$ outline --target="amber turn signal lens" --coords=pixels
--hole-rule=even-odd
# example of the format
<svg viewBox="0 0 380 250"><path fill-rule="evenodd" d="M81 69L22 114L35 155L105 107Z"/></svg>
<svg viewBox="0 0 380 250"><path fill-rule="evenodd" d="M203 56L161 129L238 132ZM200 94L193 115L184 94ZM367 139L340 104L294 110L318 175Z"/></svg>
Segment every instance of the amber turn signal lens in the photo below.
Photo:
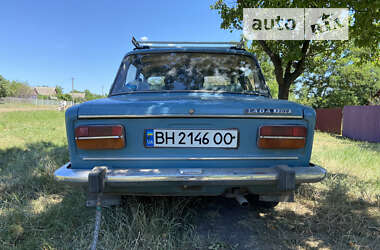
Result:
<svg viewBox="0 0 380 250"><path fill-rule="evenodd" d="M259 134L258 147L266 149L297 149L305 147L306 143L307 128L303 126L264 126L260 128Z"/></svg>
<svg viewBox="0 0 380 250"><path fill-rule="evenodd" d="M305 139L272 139L260 138L258 145L260 148L269 149L296 149L303 148L305 145Z"/></svg>
<svg viewBox="0 0 380 250"><path fill-rule="evenodd" d="M90 126L80 126L75 129L75 137L76 143L78 148L87 150L108 149L119 149L125 147L125 142L124 129L122 125L92 125Z"/></svg>
<svg viewBox="0 0 380 250"><path fill-rule="evenodd" d="M87 150L106 149L120 149L125 147L125 142L124 138L119 138L115 139L111 138L113 139L90 139L80 140L76 139L76 141L78 148Z"/></svg>

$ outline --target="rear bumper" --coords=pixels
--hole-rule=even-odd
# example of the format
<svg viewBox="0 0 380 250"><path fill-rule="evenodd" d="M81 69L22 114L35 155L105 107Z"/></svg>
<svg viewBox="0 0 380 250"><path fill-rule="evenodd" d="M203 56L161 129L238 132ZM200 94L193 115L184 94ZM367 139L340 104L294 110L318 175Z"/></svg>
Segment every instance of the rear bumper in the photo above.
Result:
<svg viewBox="0 0 380 250"><path fill-rule="evenodd" d="M312 164L308 167L295 167L279 166L267 168L222 168L218 169L214 168L190 169L163 168L159 169L107 169L107 173L105 179L106 185L129 186L141 185L148 184L161 185L176 184L217 185L260 185L273 184L284 181L288 183L288 180L283 180L290 176L294 184L318 182L325 178L327 172L324 168ZM54 176L59 181L70 183L84 184L88 184L88 176L91 170L89 169L72 169L70 161L55 171Z"/></svg>

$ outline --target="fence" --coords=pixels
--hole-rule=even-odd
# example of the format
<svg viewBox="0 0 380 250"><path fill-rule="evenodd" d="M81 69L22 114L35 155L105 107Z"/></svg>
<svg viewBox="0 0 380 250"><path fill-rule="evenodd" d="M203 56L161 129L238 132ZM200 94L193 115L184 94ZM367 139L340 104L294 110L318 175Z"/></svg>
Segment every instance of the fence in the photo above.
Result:
<svg viewBox="0 0 380 250"><path fill-rule="evenodd" d="M332 133L341 134L342 118L342 109L340 108L327 108L325 109L317 109L316 112L316 125L315 129L320 131Z"/></svg>
<svg viewBox="0 0 380 250"><path fill-rule="evenodd" d="M4 103L24 104L41 105L54 105L58 106L62 105L64 101L60 100L46 100L34 98L22 98L10 97L6 97L1 99ZM66 101L66 106L70 106L74 104L73 103L72 101Z"/></svg>
<svg viewBox="0 0 380 250"><path fill-rule="evenodd" d="M342 135L353 139L358 140L373 142L380 142L380 106L345 106L343 110L343 130Z"/></svg>

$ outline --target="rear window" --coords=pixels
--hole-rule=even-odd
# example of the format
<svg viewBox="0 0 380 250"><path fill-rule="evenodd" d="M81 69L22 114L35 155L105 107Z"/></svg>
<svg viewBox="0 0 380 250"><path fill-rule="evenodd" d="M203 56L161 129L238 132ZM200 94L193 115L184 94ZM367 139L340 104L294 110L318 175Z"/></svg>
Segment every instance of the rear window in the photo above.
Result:
<svg viewBox="0 0 380 250"><path fill-rule="evenodd" d="M122 64L111 91L111 95L134 92L159 91L205 91L218 92L251 93L269 95L268 89L257 65L252 58L244 55L203 53L154 53L150 54L141 54L131 55L125 58Z"/></svg>

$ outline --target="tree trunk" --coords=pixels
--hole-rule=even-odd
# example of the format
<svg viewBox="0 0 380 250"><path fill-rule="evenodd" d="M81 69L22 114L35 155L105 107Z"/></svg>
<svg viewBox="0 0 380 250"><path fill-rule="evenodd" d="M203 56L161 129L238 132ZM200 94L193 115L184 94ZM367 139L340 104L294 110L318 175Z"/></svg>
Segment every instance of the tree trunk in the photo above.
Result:
<svg viewBox="0 0 380 250"><path fill-rule="evenodd" d="M284 84L279 84L278 87L278 99L281 99L288 100L289 94L290 83L286 82L282 83Z"/></svg>
<svg viewBox="0 0 380 250"><path fill-rule="evenodd" d="M279 91L278 95L278 99L283 99L288 100L289 94L289 89L299 75L303 74L305 61L310 43L310 41L308 40L303 41L301 51L301 58L298 60L289 60L285 63L281 57L280 58L280 53L274 53L270 48L265 41L259 40L258 42L261 46L265 52L270 58L274 66L274 71L278 85L278 89ZM291 67L295 68L293 72L291 72Z"/></svg>

